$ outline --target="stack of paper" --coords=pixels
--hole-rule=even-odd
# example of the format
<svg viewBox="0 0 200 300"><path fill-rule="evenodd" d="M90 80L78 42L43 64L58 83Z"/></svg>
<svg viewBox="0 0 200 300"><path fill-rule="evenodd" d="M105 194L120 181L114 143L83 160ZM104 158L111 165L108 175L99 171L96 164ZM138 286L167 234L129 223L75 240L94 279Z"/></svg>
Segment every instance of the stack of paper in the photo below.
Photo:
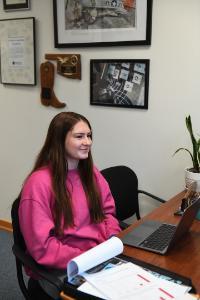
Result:
<svg viewBox="0 0 200 300"><path fill-rule="evenodd" d="M119 300L123 299L130 300L170 300L175 299L182 296L187 292L189 288L187 286L179 285L169 281L156 277L138 266L131 263L124 263L113 268L102 271L94 274L90 274L86 273L82 274L87 281L87 283L82 285L80 288L83 292L91 292L92 287L95 295L103 298L104 299L108 299Z"/></svg>
<svg viewBox="0 0 200 300"><path fill-rule="evenodd" d="M68 279L69 282L75 283L77 278L81 276L85 278L86 281L77 288L86 293L94 295L107 300L119 300L123 299L130 300L166 300L185 299L183 298L192 287L182 285L160 278L145 270L143 268L132 263L123 261L118 258L117 263L110 263L110 259L123 252L123 243L118 237L112 237L112 238L76 257L70 261L67 267ZM93 269L97 266L96 270Z"/></svg>

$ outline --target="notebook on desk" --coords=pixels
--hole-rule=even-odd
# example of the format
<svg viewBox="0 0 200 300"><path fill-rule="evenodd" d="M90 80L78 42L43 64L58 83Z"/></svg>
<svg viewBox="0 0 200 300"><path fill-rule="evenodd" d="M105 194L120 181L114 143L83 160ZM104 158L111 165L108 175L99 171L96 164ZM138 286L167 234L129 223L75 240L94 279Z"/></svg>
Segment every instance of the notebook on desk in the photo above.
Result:
<svg viewBox="0 0 200 300"><path fill-rule="evenodd" d="M158 221L152 220L147 220L142 223L136 228L127 234L122 238L122 242L127 245L133 246L139 248L161 254L166 254L171 247L178 242L179 239L188 231L194 220L197 213L198 209L200 209L200 199L198 199L187 208L181 217L180 222L176 225L169 224Z"/></svg>

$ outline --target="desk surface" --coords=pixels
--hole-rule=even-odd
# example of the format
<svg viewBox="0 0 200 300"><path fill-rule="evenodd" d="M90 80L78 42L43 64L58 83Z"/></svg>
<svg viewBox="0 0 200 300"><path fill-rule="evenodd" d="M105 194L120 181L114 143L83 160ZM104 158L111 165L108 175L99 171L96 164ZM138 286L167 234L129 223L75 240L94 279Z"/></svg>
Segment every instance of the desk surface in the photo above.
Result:
<svg viewBox="0 0 200 300"><path fill-rule="evenodd" d="M196 289L198 294L200 294L200 221L196 220L195 219L189 233L186 234L184 238L180 240L178 244L171 249L167 255L162 255L156 254L129 246L125 246L123 254L146 262L165 269L179 274L187 277L191 278L194 285ZM134 228L138 226L144 219L153 219L158 220L165 221L172 224L177 224L181 218L178 216L174 216L173 214L178 208L185 192L182 192L177 195L165 203L160 206L141 220L135 222L128 228L119 234L119 238L123 236ZM62 293L62 299L73 299L68 297Z"/></svg>
<svg viewBox="0 0 200 300"><path fill-rule="evenodd" d="M160 267L170 271L175 272L181 275L191 278L194 286L199 294L200 292L200 221L196 219L193 223L189 233L186 234L184 238L180 240L178 244L171 249L168 254L164 255L155 254L147 251L128 246L125 246L124 253L127 256L136 258ZM177 210L185 192L182 192L177 195L146 216L141 220L134 223L129 228L124 231L120 233L119 237L123 236L132 229L136 227L142 220L147 219L155 219L165 221L172 224L175 224L179 222L179 216L174 216L173 212Z"/></svg>

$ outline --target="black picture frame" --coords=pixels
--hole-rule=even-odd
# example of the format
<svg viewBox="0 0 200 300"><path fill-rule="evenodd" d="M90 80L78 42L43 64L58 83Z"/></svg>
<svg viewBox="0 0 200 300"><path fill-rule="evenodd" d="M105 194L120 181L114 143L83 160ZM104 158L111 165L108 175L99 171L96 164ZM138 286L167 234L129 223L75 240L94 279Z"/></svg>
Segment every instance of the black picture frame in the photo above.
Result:
<svg viewBox="0 0 200 300"><path fill-rule="evenodd" d="M141 109L148 109L149 74L150 60L148 59L90 59L90 104L93 105L108 106L121 107Z"/></svg>
<svg viewBox="0 0 200 300"><path fill-rule="evenodd" d="M17 0L11 2L13 3L9 3L9 1L5 0L3 0L3 7L5 11L11 11L22 10L26 10L30 9L30 0L19 1Z"/></svg>
<svg viewBox="0 0 200 300"><path fill-rule="evenodd" d="M0 50L0 79L1 83L5 84L24 85L36 85L36 57L35 34L35 17L29 17L27 18L5 19L0 19L0 39L1 43Z"/></svg>
<svg viewBox="0 0 200 300"><path fill-rule="evenodd" d="M77 4L76 10L71 8L70 3L76 3L73 1L57 0L53 0L54 32L54 44L55 48L85 47L120 46L130 45L134 46L141 45L151 45L152 10L153 0L102 0L85 0ZM107 12L107 18L101 19ZM108 13L108 6L110 11L110 16Z"/></svg>

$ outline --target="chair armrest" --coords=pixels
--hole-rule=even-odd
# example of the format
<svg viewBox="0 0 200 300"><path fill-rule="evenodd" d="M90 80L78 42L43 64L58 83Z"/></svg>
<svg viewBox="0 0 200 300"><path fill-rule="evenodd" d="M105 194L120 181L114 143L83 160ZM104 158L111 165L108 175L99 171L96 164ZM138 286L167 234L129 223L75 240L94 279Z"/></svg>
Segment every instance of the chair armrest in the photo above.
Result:
<svg viewBox="0 0 200 300"><path fill-rule="evenodd" d="M59 278L54 275L47 269L43 266L39 265L30 255L24 253L18 246L14 244L12 248L12 250L17 259L22 262L23 265L29 267L34 273L43 278L52 284L60 291L64 290L63 289L63 283Z"/></svg>
<svg viewBox="0 0 200 300"><path fill-rule="evenodd" d="M163 203L167 202L165 200L150 193L142 190L138 190L138 194L141 193L151 197L152 198L162 203Z"/></svg>

